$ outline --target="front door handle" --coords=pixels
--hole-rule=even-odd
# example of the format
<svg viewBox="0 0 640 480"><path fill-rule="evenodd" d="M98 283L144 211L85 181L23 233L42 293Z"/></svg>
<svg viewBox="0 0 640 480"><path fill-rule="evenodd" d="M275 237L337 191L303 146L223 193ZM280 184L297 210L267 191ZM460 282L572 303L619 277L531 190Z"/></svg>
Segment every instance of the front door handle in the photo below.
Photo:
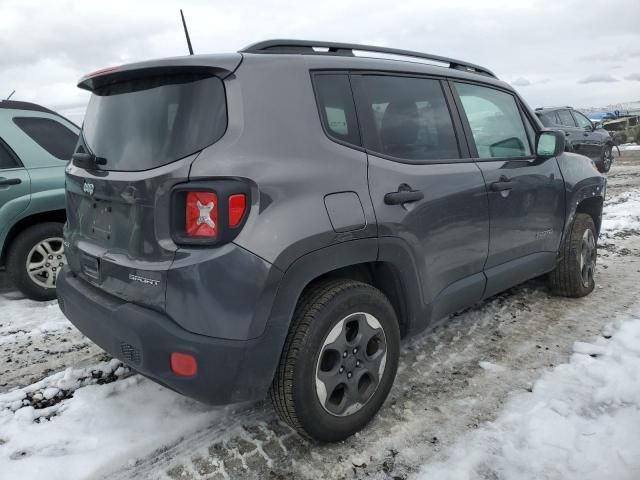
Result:
<svg viewBox="0 0 640 480"><path fill-rule="evenodd" d="M0 177L0 186L6 186L17 185L21 183L23 181L19 178L6 178Z"/></svg>
<svg viewBox="0 0 640 480"><path fill-rule="evenodd" d="M499 192L513 189L514 182L510 179L503 175L498 179L498 181L490 183L490 188L492 191Z"/></svg>
<svg viewBox="0 0 640 480"><path fill-rule="evenodd" d="M408 184L402 184L398 187L398 191L385 194L384 199L384 203L388 205L395 205L409 203L419 201L424 198L424 193L418 190L413 190Z"/></svg>

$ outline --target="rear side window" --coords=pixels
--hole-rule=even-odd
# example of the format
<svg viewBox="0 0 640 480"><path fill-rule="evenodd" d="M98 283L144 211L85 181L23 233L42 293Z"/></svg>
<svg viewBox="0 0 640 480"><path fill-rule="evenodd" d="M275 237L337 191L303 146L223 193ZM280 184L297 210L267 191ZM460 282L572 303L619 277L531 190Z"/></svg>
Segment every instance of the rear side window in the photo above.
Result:
<svg viewBox="0 0 640 480"><path fill-rule="evenodd" d="M369 150L393 157L418 163L460 158L454 127L441 84L439 80L410 77L398 77L383 75L357 75L352 77L364 145Z"/></svg>
<svg viewBox="0 0 640 480"><path fill-rule="evenodd" d="M51 155L58 159L66 161L70 160L76 146L78 139L78 135L62 124L52 119L37 117L16 117L12 120L28 136Z"/></svg>
<svg viewBox="0 0 640 480"><path fill-rule="evenodd" d="M226 97L223 83L219 78L199 73L180 74L140 78L110 85L94 91L90 99L83 126L82 139L86 148L96 156L106 159L106 164L99 169L123 171L142 171L162 166L197 152L219 140L226 130L227 122Z"/></svg>
<svg viewBox="0 0 640 480"><path fill-rule="evenodd" d="M557 112L560 120L560 124L564 126L566 126L575 127L576 125L575 121L572 116L570 111L566 110L560 110Z"/></svg>
<svg viewBox="0 0 640 480"><path fill-rule="evenodd" d="M317 97L321 120L326 132L331 138L357 146L361 145L355 108L348 76L344 74L315 74L313 80Z"/></svg>
<svg viewBox="0 0 640 480"><path fill-rule="evenodd" d="M507 158L531 156L531 151L525 129L519 109L514 97L510 94L488 87L462 83L454 83L458 93L475 142L479 158Z"/></svg>
<svg viewBox="0 0 640 480"><path fill-rule="evenodd" d="M6 169L15 168L19 166L13 156L8 149L0 139L0 169Z"/></svg>
<svg viewBox="0 0 640 480"><path fill-rule="evenodd" d="M545 127L551 127L559 124L559 121L555 113L556 112L545 112L547 113L542 113L538 114L538 116Z"/></svg>

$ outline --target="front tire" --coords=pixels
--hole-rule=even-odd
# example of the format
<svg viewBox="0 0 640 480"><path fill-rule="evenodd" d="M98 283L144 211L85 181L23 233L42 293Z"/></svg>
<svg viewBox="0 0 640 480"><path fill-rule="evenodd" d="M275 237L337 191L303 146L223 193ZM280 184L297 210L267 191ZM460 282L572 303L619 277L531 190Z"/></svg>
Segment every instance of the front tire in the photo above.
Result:
<svg viewBox="0 0 640 480"><path fill-rule="evenodd" d="M305 437L327 442L336 442L351 436L369 423L385 401L395 378L399 355L399 328L395 313L387 298L377 289L367 284L350 280L330 280L310 288L299 301L271 389L271 397L274 407L280 418Z"/></svg>
<svg viewBox="0 0 640 480"><path fill-rule="evenodd" d="M7 258L7 269L11 280L15 287L30 299L41 301L52 300L56 298L56 291L55 284L57 275L66 262L63 241L63 224L56 222L45 222L28 227L17 235L14 239L9 250Z"/></svg>
<svg viewBox="0 0 640 480"><path fill-rule="evenodd" d="M594 222L591 216L583 213L578 213L573 222L568 238L563 243L562 250L562 259L554 271L549 274L549 285L553 293L558 295L577 298L588 295L595 288L595 270L597 254L597 234Z"/></svg>

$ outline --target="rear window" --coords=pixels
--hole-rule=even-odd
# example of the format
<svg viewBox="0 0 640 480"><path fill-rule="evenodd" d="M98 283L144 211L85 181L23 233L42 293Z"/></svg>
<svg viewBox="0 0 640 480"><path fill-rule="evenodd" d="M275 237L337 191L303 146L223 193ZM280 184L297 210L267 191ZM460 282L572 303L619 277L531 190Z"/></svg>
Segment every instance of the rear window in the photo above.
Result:
<svg viewBox="0 0 640 480"><path fill-rule="evenodd" d="M14 117L13 122L28 136L51 155L58 159L66 161L70 160L78 140L78 135L59 122L49 118L33 117Z"/></svg>
<svg viewBox="0 0 640 480"><path fill-rule="evenodd" d="M162 166L197 152L219 140L226 130L227 116L225 93L222 81L216 77L188 73L168 76L150 77L122 82L101 88L93 92L87 109L82 132L84 144L88 150L96 156L106 158L106 163L100 169L126 171L140 171Z"/></svg>
<svg viewBox="0 0 640 480"><path fill-rule="evenodd" d="M549 112L547 113L539 113L538 116L544 126L549 127L559 124L559 121L556 116L555 112Z"/></svg>
<svg viewBox="0 0 640 480"><path fill-rule="evenodd" d="M316 74L313 79L319 105L321 120L327 135L337 140L355 145L360 145L360 138L355 108L348 76L344 74Z"/></svg>

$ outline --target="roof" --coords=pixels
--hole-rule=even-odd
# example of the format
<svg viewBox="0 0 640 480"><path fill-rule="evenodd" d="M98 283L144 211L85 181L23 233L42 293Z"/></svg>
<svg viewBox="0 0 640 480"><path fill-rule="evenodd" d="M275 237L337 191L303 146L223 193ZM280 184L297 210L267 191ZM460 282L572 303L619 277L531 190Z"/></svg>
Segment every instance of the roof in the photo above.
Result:
<svg viewBox="0 0 640 480"><path fill-rule="evenodd" d="M28 102L11 100L0 100L0 108L30 111L36 111L51 114L58 115L57 113L47 108L37 104Z"/></svg>
<svg viewBox="0 0 640 480"><path fill-rule="evenodd" d="M56 116L63 119L69 123L79 128L76 124L67 118L57 112L37 104L29 102L13 100L0 100L0 109L7 109L38 112L45 113Z"/></svg>

